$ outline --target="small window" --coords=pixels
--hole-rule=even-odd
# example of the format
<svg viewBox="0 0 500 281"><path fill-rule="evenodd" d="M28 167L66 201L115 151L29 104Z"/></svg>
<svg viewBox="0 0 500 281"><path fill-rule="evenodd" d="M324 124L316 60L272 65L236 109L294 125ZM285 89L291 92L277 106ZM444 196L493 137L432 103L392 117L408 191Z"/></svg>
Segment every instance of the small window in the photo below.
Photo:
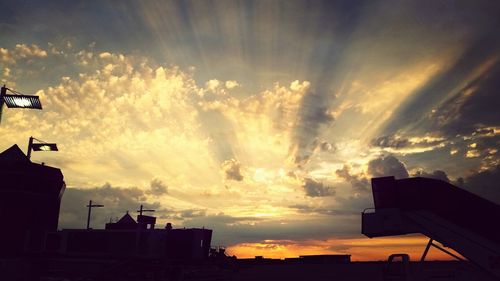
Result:
<svg viewBox="0 0 500 281"><path fill-rule="evenodd" d="M204 239L200 240L200 247L203 247L203 240Z"/></svg>

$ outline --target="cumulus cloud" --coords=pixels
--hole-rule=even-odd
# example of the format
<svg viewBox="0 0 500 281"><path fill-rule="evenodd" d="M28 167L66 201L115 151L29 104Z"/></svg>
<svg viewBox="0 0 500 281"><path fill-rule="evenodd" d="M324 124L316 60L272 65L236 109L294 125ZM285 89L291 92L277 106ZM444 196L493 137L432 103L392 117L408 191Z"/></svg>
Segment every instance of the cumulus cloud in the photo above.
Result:
<svg viewBox="0 0 500 281"><path fill-rule="evenodd" d="M88 186L97 182L125 182L130 184L143 186L143 178L149 179L157 175L165 176L166 167L173 175L181 175L190 170L202 170L206 173L212 162L206 134L201 130L196 105L196 93L200 90L190 75L173 66L169 68L148 62L143 57L110 52L95 53L91 50L65 50L65 57L48 53L46 58L33 57L33 64L39 65L44 60L57 61L55 68L70 65L74 67L57 78L56 82L38 91L45 110L38 112L14 111L4 111L1 133L10 141L22 142L17 135L32 134L42 139L57 141L61 152L56 156L65 164L66 176L70 179L69 186ZM53 75L55 70L50 69L45 72L40 71L39 75ZM173 177L171 184L176 184L182 180ZM13 76L20 77L21 73L15 72ZM185 157L178 157L180 150ZM193 173L185 177L196 177ZM79 159L70 163L69 159ZM16 52L10 48L8 52ZM38 154L33 157L37 160Z"/></svg>
<svg viewBox="0 0 500 281"><path fill-rule="evenodd" d="M47 52L35 44L32 44L31 46L24 44L16 44L15 49L16 52L18 56L22 58L35 57L45 57L47 56Z"/></svg>
<svg viewBox="0 0 500 281"><path fill-rule="evenodd" d="M225 82L225 87L228 89L232 89L240 86L238 82L233 80L229 80Z"/></svg>
<svg viewBox="0 0 500 281"><path fill-rule="evenodd" d="M221 83L219 80L215 79L211 79L205 83L205 87L209 90L213 91L214 92L218 89Z"/></svg>
<svg viewBox="0 0 500 281"><path fill-rule="evenodd" d="M395 157L391 155L387 156L383 156L372 160L368 163L368 167L367 171L371 176L376 177L393 176L397 179L405 178L409 177L408 172L404 164Z"/></svg>
<svg viewBox="0 0 500 281"><path fill-rule="evenodd" d="M242 181L244 177L243 176L241 172L241 165L237 160L233 159L230 159L225 161L221 164L221 168L225 176L225 179L230 180L238 181Z"/></svg>
<svg viewBox="0 0 500 281"><path fill-rule="evenodd" d="M355 174L351 173L351 169L349 165L343 165L342 169L337 169L335 172L336 175L342 178L348 182L349 182L356 192L364 192L368 191L369 183L368 178L363 174Z"/></svg>
<svg viewBox="0 0 500 281"><path fill-rule="evenodd" d="M304 181L302 186L305 191L307 196L312 197L320 197L331 196L335 195L335 191L332 187L328 186L321 182L315 180L311 178L304 178Z"/></svg>
<svg viewBox="0 0 500 281"><path fill-rule="evenodd" d="M156 179L156 178L152 180L150 184L150 190L147 192L150 194L157 196L168 194L168 186L165 184L159 179Z"/></svg>
<svg viewBox="0 0 500 281"><path fill-rule="evenodd" d="M15 63L15 59L13 57L12 52L5 48L0 48L0 62L4 63L5 64L13 64Z"/></svg>

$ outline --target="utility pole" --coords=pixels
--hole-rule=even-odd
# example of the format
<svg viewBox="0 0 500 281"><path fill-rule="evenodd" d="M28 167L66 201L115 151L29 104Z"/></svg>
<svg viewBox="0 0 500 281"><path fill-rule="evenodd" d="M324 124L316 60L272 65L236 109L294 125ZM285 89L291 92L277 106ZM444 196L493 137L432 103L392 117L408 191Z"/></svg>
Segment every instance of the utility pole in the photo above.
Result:
<svg viewBox="0 0 500 281"><path fill-rule="evenodd" d="M30 136L28 145L27 154L27 158L30 159L31 155L32 147L33 143L33 139L35 139L31 136Z"/></svg>
<svg viewBox="0 0 500 281"><path fill-rule="evenodd" d="M0 123L1 121L3 108L4 100L4 96L6 95L7 89L5 85L5 84L1 87L0 94Z"/></svg>
<svg viewBox="0 0 500 281"><path fill-rule="evenodd" d="M87 230L91 229L90 228L91 209L94 207L104 207L104 205L96 204L92 204L92 200L89 200L89 204L87 205L88 209L87 226Z"/></svg>
<svg viewBox="0 0 500 281"><path fill-rule="evenodd" d="M141 217L143 214L143 212L154 212L156 211L152 209L146 210L148 209L143 209L143 205L141 203L140 208L141 209L137 210L137 211Z"/></svg>

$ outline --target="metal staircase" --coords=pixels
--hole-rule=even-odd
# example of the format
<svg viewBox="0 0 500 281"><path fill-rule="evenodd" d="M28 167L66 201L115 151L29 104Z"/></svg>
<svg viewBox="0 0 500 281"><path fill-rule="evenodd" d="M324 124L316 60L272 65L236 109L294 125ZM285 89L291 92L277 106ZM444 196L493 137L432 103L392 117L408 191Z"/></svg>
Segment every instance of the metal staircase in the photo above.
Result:
<svg viewBox="0 0 500 281"><path fill-rule="evenodd" d="M457 187L445 182L433 179L421 178L412 178L400 180L396 180L392 177L372 178L372 189L374 198L375 208L365 210L362 215L362 233L370 238L377 237L420 233L431 238L420 261L424 261L430 247L433 246L459 259L463 259L445 248L451 248L473 264L490 273L492 277L500 280L500 206ZM444 247L440 246L433 241L441 243Z"/></svg>

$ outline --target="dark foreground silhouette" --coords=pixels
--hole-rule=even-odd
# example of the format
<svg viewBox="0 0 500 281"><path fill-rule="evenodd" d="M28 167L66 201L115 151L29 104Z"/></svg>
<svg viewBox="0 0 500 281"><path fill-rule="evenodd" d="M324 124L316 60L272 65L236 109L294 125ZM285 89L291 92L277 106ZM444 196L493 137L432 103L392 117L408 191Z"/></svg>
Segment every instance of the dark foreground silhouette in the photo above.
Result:
<svg viewBox="0 0 500 281"><path fill-rule="evenodd" d="M211 248L212 230L203 228L176 229L170 224L156 229L156 217L142 214L150 210L144 210L141 205L139 214L135 220L127 211L119 221L106 224L104 229L57 229L60 204L65 188L62 172L57 168L31 162L32 161L15 145L0 154L0 218L2 222L0 233L0 281L21 280L35 281L40 280L155 280L159 281L174 280L494 280L498 277L499 245L500 237L498 221L500 214L499 206L447 183L440 181L422 178L396 180L392 177L372 179L375 208L363 212L362 233L370 237L421 233L431 238L420 263L410 262L405 254L392 255L388 262L351 262L350 255L316 255L280 260L257 257L253 259L239 259L227 256L223 248ZM424 262L425 257L431 245L447 252L445 246L454 249L468 260L454 262ZM100 206L89 201L89 209Z"/></svg>

